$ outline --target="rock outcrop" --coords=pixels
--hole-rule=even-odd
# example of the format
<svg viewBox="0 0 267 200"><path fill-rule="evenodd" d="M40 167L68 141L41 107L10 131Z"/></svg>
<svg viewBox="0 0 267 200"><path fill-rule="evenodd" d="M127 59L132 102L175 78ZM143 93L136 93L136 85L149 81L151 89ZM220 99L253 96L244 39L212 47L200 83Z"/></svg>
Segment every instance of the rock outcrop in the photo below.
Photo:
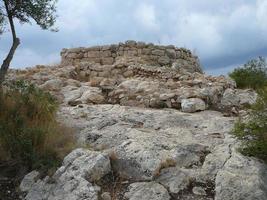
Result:
<svg viewBox="0 0 267 200"><path fill-rule="evenodd" d="M104 175L108 174L111 170L110 161L107 155L92 151L81 149L76 149L71 153L64 159L62 167L59 168L52 177L47 177L42 180L37 178L31 173L25 177L20 186L21 190L28 193L24 199L33 200L60 200L58 199L79 200L84 199L97 200L100 187L94 186L93 182L101 179Z"/></svg>
<svg viewBox="0 0 267 200"><path fill-rule="evenodd" d="M83 146L90 146L90 150L82 149L76 149L65 158L62 165L53 176L41 179L36 171L26 175L19 188L26 193L25 200L43 200L128 199L132 200L139 199L150 200L154 199L211 200L236 200L251 199L266 200L267 192L267 166L255 158L246 157L238 153L238 141L230 134L236 120L235 115L247 105L253 104L257 98L257 94L253 91L236 89L235 82L224 76L214 77L204 74L200 68L197 59L188 50L180 49L170 46L165 47L129 41L124 44L87 48L67 49L62 50L62 65L51 67L39 66L29 69L10 72L9 79L17 78L27 79L55 95L61 104L57 119L77 131L77 143Z"/></svg>

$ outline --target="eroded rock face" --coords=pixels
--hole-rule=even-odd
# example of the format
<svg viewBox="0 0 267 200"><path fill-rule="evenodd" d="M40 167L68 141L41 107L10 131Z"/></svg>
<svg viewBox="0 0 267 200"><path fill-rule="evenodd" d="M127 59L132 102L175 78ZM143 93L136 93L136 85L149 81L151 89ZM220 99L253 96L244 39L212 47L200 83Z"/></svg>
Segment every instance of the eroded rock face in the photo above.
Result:
<svg viewBox="0 0 267 200"><path fill-rule="evenodd" d="M143 59L142 54L134 56L120 56L112 64L107 62L101 63L91 62L88 60L78 59L74 66L70 65L62 65L46 68L42 66L16 73L16 72L11 73L10 79L19 78L29 80L55 95L61 103L65 103L74 106L82 104L118 104L128 106L159 108L167 108L181 109L185 112L195 112L207 109L222 110L226 109L230 111L234 107L236 115L238 113L238 109L242 109L243 107L254 103L257 97L255 91L235 89L236 84L230 79L224 76L214 77L206 75L202 73L199 66L189 66L183 59L179 59L179 68L175 60L172 67L166 66L159 67L152 62L141 62L138 58ZM167 51L169 56L173 56L174 52L167 47L166 52L160 47L157 51L153 51L154 55L164 56ZM76 50L72 53L73 50L66 50L68 55L77 54ZM87 49L77 49L85 54Z"/></svg>
<svg viewBox="0 0 267 200"><path fill-rule="evenodd" d="M75 200L87 199L98 200L98 193L100 189L98 186L93 185L93 182L99 180L105 175L110 172L111 168L109 159L107 155L92 151L81 149L76 149L67 156L65 158L62 167L59 168L51 178L47 177L43 180L38 179L36 180L34 179L35 173L31 173L25 177L20 186L21 190L27 192L25 200L66 200L64 199Z"/></svg>
<svg viewBox="0 0 267 200"><path fill-rule="evenodd" d="M138 183L134 183L129 186L128 190L130 190L123 196L127 199L132 200L168 200L170 199L170 195L169 195L167 190L161 185L157 183L151 182L149 183L145 182L142 182Z"/></svg>
<svg viewBox="0 0 267 200"><path fill-rule="evenodd" d="M267 169L265 165L257 160L250 158L245 157L237 153L233 153L232 157L230 158L224 166L219 172L216 177L216 193L215 200L222 200L226 199L233 200L251 199L265 200L267 196L267 187L266 183L267 177Z"/></svg>
<svg viewBox="0 0 267 200"><path fill-rule="evenodd" d="M248 197L247 199L262 199L266 193L266 166L253 159L249 159L235 152L236 140L229 133L233 126L234 118L228 117L223 117L221 113L214 111L205 111L189 114L170 109L145 109L133 107L127 107L116 105L84 105L73 107L63 106L59 114L61 121L80 130L79 141L84 144L88 144L92 148L105 153L77 149L64 159L63 166L59 168L53 177L56 181L51 183L51 179L36 180L28 191L27 200L38 199L38 195L44 199L82 199L80 195L89 199L98 199L100 188L92 183L100 179L111 170L115 173L134 184L128 187L129 190L123 190L121 195L131 199L139 198L141 194L149 194L149 196L144 195L143 199L157 198L153 196L163 199L173 196L182 199L237 199ZM243 194L237 195L237 190ZM112 169L109 167L112 162ZM111 185L116 183L106 183Z"/></svg>
<svg viewBox="0 0 267 200"><path fill-rule="evenodd" d="M89 146L93 150L76 149L65 158L62 165L53 176L40 179L37 172L32 172L25 177L21 184L21 190L26 192L25 200L59 200L68 199L72 200L99 199L184 199L188 200L261 199L265 199L267 191L266 165L252 158L247 158L236 152L238 141L230 134L236 118L228 117L220 112L212 110L236 109L235 115L244 106L255 102L257 97L256 92L249 90L239 90L233 81L224 76L214 77L203 74L193 55L186 51L170 46L164 47L130 41L124 44L99 47L71 49L62 51L62 65L47 68L42 65L28 70L10 73L9 79L19 78L29 80L56 96L60 103L60 109L58 113L58 120L74 129L77 133L77 142L82 145Z"/></svg>
<svg viewBox="0 0 267 200"><path fill-rule="evenodd" d="M246 89L248 90L244 90L236 89L237 90L230 89L226 89L224 93L222 98L221 101L222 106L227 107L235 106L238 107L255 104L258 96L256 92L252 90Z"/></svg>
<svg viewBox="0 0 267 200"><path fill-rule="evenodd" d="M183 99L181 103L181 107L183 112L194 113L192 112L200 111L204 111L206 109L206 105L204 101L202 99L196 98L192 98L188 99Z"/></svg>
<svg viewBox="0 0 267 200"><path fill-rule="evenodd" d="M228 162L238 162L237 157L233 156L236 152L235 148L236 140L229 134L233 126L235 119L228 117L223 117L221 113L213 111L206 111L197 113L189 114L184 113L170 109L164 109L158 110L129 107L125 107L117 105L98 105L90 106L84 105L81 107L62 108L61 115L68 123L80 124L82 129L80 137L80 142L88 144L94 148L107 152L112 155L113 170L118 173L123 177L133 182L152 181L158 182L166 188L171 195L187 199L208 199L212 198L225 199L224 192L219 188L226 188L227 181L231 181L228 176ZM242 181L250 167L244 163L239 165L247 170L239 170L239 172L231 171L238 181ZM261 173L255 173L254 178L260 180L258 185L256 184L254 190L267 191L262 188L266 182ZM88 113L87 117L82 119L77 116ZM259 166L255 163L250 165L260 170ZM231 191L229 185L229 192L225 193L231 196Z"/></svg>

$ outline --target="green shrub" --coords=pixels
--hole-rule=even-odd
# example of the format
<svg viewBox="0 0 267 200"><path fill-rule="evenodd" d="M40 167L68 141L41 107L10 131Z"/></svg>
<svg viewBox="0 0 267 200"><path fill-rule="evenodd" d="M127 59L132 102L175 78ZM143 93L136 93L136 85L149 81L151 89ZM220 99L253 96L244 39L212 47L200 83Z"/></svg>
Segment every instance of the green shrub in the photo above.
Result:
<svg viewBox="0 0 267 200"><path fill-rule="evenodd" d="M3 87L0 92L0 148L2 151L0 159L11 160L15 161L26 167L30 170L35 169L40 169L47 170L54 167L57 167L61 162L62 157L69 151L73 145L72 133L60 125L56 120L56 114L58 107L56 100L49 94L39 89L32 84L21 81L18 82L13 82Z"/></svg>
<svg viewBox="0 0 267 200"><path fill-rule="evenodd" d="M255 105L251 106L251 110L248 119L243 121L239 120L235 125L233 132L243 143L241 150L242 153L249 156L254 156L259 158L267 162L267 88L265 88L258 91L259 95L259 97Z"/></svg>
<svg viewBox="0 0 267 200"><path fill-rule="evenodd" d="M261 57L257 58L259 59L253 59L247 62L243 67L235 69L234 71L229 74L230 77L235 80L238 88L248 88L257 89L262 88L267 85L267 64L265 59Z"/></svg>

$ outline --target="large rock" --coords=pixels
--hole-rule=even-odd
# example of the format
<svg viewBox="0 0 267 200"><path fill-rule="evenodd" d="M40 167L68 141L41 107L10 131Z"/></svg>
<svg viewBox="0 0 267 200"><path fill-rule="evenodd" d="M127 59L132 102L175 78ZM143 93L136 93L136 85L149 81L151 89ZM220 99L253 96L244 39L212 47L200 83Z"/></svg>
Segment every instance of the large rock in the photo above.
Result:
<svg viewBox="0 0 267 200"><path fill-rule="evenodd" d="M167 200L171 199L170 195L169 195L167 190L161 185L157 183L153 182L142 182L138 183L135 183L131 184L128 188L129 191L125 193L124 198L131 200Z"/></svg>
<svg viewBox="0 0 267 200"><path fill-rule="evenodd" d="M191 178L189 174L185 171L180 169L181 168L170 167L172 168L167 168L162 170L159 176L159 177L156 178L156 182L158 182L166 187L170 193L175 194L177 194L182 191L188 188L191 182Z"/></svg>
<svg viewBox="0 0 267 200"><path fill-rule="evenodd" d="M222 169L218 173L216 179L216 193L215 200L244 200L242 199L251 200L255 200L253 199L262 200L267 200L267 167L263 164L253 158L248 158L234 152L230 159L226 163Z"/></svg>
<svg viewBox="0 0 267 200"><path fill-rule="evenodd" d="M67 156L65 158L62 166L55 173L52 178L47 177L43 180L37 180L32 184L34 178L30 178L30 182L28 178L33 176L32 173L26 176L22 182L21 190L27 191L27 196L26 194L25 200L63 200L67 199L72 200L79 200L88 199L97 200L98 198L99 187L93 185L91 182L94 182L100 179L105 175L110 172L111 168L109 159L107 155L96 152L83 149L76 149ZM31 184L24 184L28 182Z"/></svg>
<svg viewBox="0 0 267 200"><path fill-rule="evenodd" d="M198 111L202 111L206 109L206 105L204 101L202 99L196 98L192 98L188 99L183 99L181 103L181 107L183 112L193 113L194 112Z"/></svg>
<svg viewBox="0 0 267 200"><path fill-rule="evenodd" d="M51 91L57 91L61 89L64 85L64 83L61 79L57 78L55 79L49 80L45 82L45 83L40 86L40 88Z"/></svg>
<svg viewBox="0 0 267 200"><path fill-rule="evenodd" d="M64 109L64 115L62 115L67 124L76 126L80 123L82 131L79 136L81 143L89 144L92 148L104 150L111 152L113 156L112 163L115 171L128 178L140 181L149 181L154 179L162 169L175 166L190 168L201 168L206 157L213 153L215 147L224 142L225 133L230 132L233 123L233 119L224 117L218 112L205 111L192 114L184 113L174 110L160 110L125 107L117 105L103 105L87 106L83 105L83 108L77 107L68 108ZM82 119L78 116L84 113L87 117Z"/></svg>
<svg viewBox="0 0 267 200"><path fill-rule="evenodd" d="M105 100L105 98L100 88L96 87L86 86L88 85L84 85L80 87L68 86L62 89L63 93L65 97L65 102L70 105L74 105L90 103L99 104L103 103Z"/></svg>
<svg viewBox="0 0 267 200"><path fill-rule="evenodd" d="M20 184L20 186L19 186L21 191L24 192L26 192L30 190L34 184L38 179L39 175L39 172L37 171L33 171L31 172L25 176Z"/></svg>
<svg viewBox="0 0 267 200"><path fill-rule="evenodd" d="M226 90L225 91L221 100L221 102L222 106L227 107L234 107L232 106L238 107L242 106L251 105L255 103L257 99L257 94L255 91L247 89L248 90L234 89L230 89L230 88Z"/></svg>

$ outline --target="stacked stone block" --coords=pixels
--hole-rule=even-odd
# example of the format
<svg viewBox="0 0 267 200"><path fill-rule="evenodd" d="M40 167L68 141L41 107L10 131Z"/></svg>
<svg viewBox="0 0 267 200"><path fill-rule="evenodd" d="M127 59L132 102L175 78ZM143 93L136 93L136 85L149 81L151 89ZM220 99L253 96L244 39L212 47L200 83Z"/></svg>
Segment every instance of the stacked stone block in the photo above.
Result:
<svg viewBox="0 0 267 200"><path fill-rule="evenodd" d="M62 60L62 64L67 64L74 65L83 62L89 62L98 64L103 65L112 65L123 58L132 58L133 63L145 64L155 66L171 66L175 63L179 66L187 68L191 68L198 72L202 72L199 62L198 57L194 55L188 50L184 48L177 48L173 45L165 46L151 44L147 44L142 42L130 41L126 41L125 43L113 44L114 45L97 46L86 48L81 48L63 49L61 53Z"/></svg>

